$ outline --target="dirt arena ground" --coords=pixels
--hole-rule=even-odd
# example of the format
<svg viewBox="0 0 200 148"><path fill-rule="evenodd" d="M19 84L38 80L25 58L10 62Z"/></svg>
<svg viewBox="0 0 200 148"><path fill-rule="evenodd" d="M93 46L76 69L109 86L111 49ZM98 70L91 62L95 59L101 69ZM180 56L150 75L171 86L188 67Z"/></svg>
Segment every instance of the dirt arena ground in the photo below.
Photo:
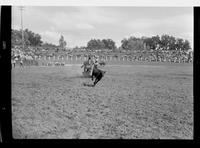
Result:
<svg viewBox="0 0 200 148"><path fill-rule="evenodd" d="M12 69L12 112L13 138L20 139L193 139L193 66L181 64L165 64L153 65L137 64L135 65L107 65L101 68L107 71L102 80L94 87L83 86L83 83L92 84L91 79L82 77L82 70L79 65L60 67L26 67L22 68L18 67Z"/></svg>

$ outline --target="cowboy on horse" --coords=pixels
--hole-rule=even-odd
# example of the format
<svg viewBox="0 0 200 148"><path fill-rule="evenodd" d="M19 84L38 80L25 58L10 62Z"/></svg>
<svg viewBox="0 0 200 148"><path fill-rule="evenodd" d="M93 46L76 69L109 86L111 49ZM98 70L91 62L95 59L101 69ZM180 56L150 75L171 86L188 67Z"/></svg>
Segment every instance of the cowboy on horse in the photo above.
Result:
<svg viewBox="0 0 200 148"><path fill-rule="evenodd" d="M100 65L98 61L98 59L95 55L94 59L95 57L94 61L92 60L90 56L89 56L88 60L84 62L82 66L81 67L81 68L84 67L84 71L83 74L87 74L87 77L88 75L91 79L92 77L92 82L94 79L93 86L94 86L100 81L106 72L106 71L101 70L96 66Z"/></svg>
<svg viewBox="0 0 200 148"><path fill-rule="evenodd" d="M84 61L83 65L80 67L83 68L84 66L84 70L83 74L88 74L86 75L90 74L92 62L93 62L90 56L89 56L87 61Z"/></svg>
<svg viewBox="0 0 200 148"><path fill-rule="evenodd" d="M98 59L96 56L94 58L96 59L92 60L91 56L89 56L87 61L85 61L81 67L82 69L84 66L84 70L83 74L91 77L92 75L92 74L94 67L97 68L98 64L99 66Z"/></svg>

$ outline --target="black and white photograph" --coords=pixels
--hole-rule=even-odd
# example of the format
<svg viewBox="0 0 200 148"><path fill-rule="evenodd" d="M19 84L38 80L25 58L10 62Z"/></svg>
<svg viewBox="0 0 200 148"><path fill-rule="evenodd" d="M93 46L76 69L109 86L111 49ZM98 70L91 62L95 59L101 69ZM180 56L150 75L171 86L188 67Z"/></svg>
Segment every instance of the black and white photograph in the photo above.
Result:
<svg viewBox="0 0 200 148"><path fill-rule="evenodd" d="M12 134L14 139L189 139L193 139L193 126L194 122L193 115L193 54L193 6L185 7L143 6L27 6L12 6L11 35L11 98L12 120Z"/></svg>

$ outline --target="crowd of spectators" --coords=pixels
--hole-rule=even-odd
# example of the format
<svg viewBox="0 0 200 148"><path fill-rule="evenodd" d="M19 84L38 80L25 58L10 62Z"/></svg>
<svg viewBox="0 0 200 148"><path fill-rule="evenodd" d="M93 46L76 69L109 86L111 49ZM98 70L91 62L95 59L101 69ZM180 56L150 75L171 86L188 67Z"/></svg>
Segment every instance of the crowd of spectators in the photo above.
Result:
<svg viewBox="0 0 200 148"><path fill-rule="evenodd" d="M114 52L105 53L105 51L103 52L95 52L95 50L92 54L98 54L101 59L106 60L116 59L134 61L144 61L153 62L151 61L158 62L166 62L185 63L189 63L193 61L193 53L192 51L188 52L178 51L137 51L130 53L128 53L124 52L119 54ZM51 57L55 56L60 57L72 56L75 55L80 57L81 56L87 57L87 55L91 54L87 51L82 51L77 54L77 50L76 52L70 51L65 51L60 52L59 53L57 49L51 50L46 49L39 47L27 47L23 49L20 47L13 47L12 50L12 61L15 61L15 63L19 63L21 60L26 65L38 65L38 59L40 59L46 57ZM107 57L109 58L104 58Z"/></svg>

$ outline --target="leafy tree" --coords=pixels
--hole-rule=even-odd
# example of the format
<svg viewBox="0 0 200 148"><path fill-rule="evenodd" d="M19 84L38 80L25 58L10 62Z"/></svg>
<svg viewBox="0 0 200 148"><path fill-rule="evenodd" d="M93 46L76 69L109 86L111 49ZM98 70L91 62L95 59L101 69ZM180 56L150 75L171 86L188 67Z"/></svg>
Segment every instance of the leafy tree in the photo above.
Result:
<svg viewBox="0 0 200 148"><path fill-rule="evenodd" d="M101 49L105 47L104 43L99 39L97 39L96 42L96 49Z"/></svg>
<svg viewBox="0 0 200 148"><path fill-rule="evenodd" d="M57 46L51 43L48 43L46 42L42 44L42 47L48 49L53 49L57 48Z"/></svg>
<svg viewBox="0 0 200 148"><path fill-rule="evenodd" d="M191 49L190 42L187 40L185 40L183 44L183 46L182 50L185 51L189 51L187 50Z"/></svg>
<svg viewBox="0 0 200 148"><path fill-rule="evenodd" d="M128 40L125 38L121 41L121 45L122 49L128 50Z"/></svg>
<svg viewBox="0 0 200 148"><path fill-rule="evenodd" d="M156 36L152 36L153 48L155 50L160 49L161 43L160 37L158 35Z"/></svg>
<svg viewBox="0 0 200 148"><path fill-rule="evenodd" d="M184 40L180 38L177 38L176 43L176 50L179 51L189 51L187 50L191 49L190 42L188 40Z"/></svg>
<svg viewBox="0 0 200 148"><path fill-rule="evenodd" d="M164 50L168 50L169 48L169 43L170 45L169 37L171 36L167 35L162 35L161 38L161 48Z"/></svg>
<svg viewBox="0 0 200 148"><path fill-rule="evenodd" d="M59 40L59 45L62 50L64 50L67 44L65 40L64 39L63 35L62 34Z"/></svg>
<svg viewBox="0 0 200 148"><path fill-rule="evenodd" d="M105 49L113 50L117 48L116 47L115 42L111 39L103 39L102 42L104 46Z"/></svg>
<svg viewBox="0 0 200 148"><path fill-rule="evenodd" d="M11 37L11 41L12 45L18 45L22 44L22 37L20 31L16 30L14 30L12 29Z"/></svg>
<svg viewBox="0 0 200 148"><path fill-rule="evenodd" d="M24 37L25 45L28 46L26 45L37 46L41 46L42 42L41 40L41 36L40 35L28 30L29 29L25 29L24 32Z"/></svg>
<svg viewBox="0 0 200 148"><path fill-rule="evenodd" d="M177 46L176 38L172 36L166 35L162 35L161 38L161 48L164 50L176 50Z"/></svg>
<svg viewBox="0 0 200 148"><path fill-rule="evenodd" d="M170 36L169 39L169 50L175 50L176 48L176 38L172 36Z"/></svg>
<svg viewBox="0 0 200 148"><path fill-rule="evenodd" d="M35 39L31 39L35 37L33 36L30 40L31 33L30 35L30 31L29 33L26 29L24 32L23 30L24 40L24 45L27 46L33 45L33 40Z"/></svg>
<svg viewBox="0 0 200 148"><path fill-rule="evenodd" d="M175 50L180 51L183 49L184 40L180 38L177 38L176 41L175 46Z"/></svg>
<svg viewBox="0 0 200 148"><path fill-rule="evenodd" d="M27 29L26 28L23 32L24 38L24 45L27 46L40 46L42 43L41 36L38 34L33 33L35 32L30 31ZM20 30L12 30L12 36L11 41L12 39L12 45L22 45L22 31Z"/></svg>
<svg viewBox="0 0 200 148"><path fill-rule="evenodd" d="M116 48L115 43L112 39L105 39L101 40L99 39L91 39L87 44L87 48L91 50L106 49L112 50Z"/></svg>
<svg viewBox="0 0 200 148"><path fill-rule="evenodd" d="M144 49L144 45L142 41L140 40L135 40L131 39L128 41L128 45L127 45L129 50L133 51L138 50L143 50Z"/></svg>
<svg viewBox="0 0 200 148"><path fill-rule="evenodd" d="M121 41L122 44L121 45L122 48L129 51L139 50L143 50L144 48L144 44L142 39L131 36L130 38L126 39L126 38Z"/></svg>
<svg viewBox="0 0 200 148"><path fill-rule="evenodd" d="M155 43L151 37L150 37L143 39L144 44L145 42L146 48L146 49L150 50L151 49L155 50L156 45L155 47L154 43Z"/></svg>
<svg viewBox="0 0 200 148"><path fill-rule="evenodd" d="M91 50L96 50L97 49L99 45L98 46L98 41L95 39L91 39L87 44L87 48Z"/></svg>

